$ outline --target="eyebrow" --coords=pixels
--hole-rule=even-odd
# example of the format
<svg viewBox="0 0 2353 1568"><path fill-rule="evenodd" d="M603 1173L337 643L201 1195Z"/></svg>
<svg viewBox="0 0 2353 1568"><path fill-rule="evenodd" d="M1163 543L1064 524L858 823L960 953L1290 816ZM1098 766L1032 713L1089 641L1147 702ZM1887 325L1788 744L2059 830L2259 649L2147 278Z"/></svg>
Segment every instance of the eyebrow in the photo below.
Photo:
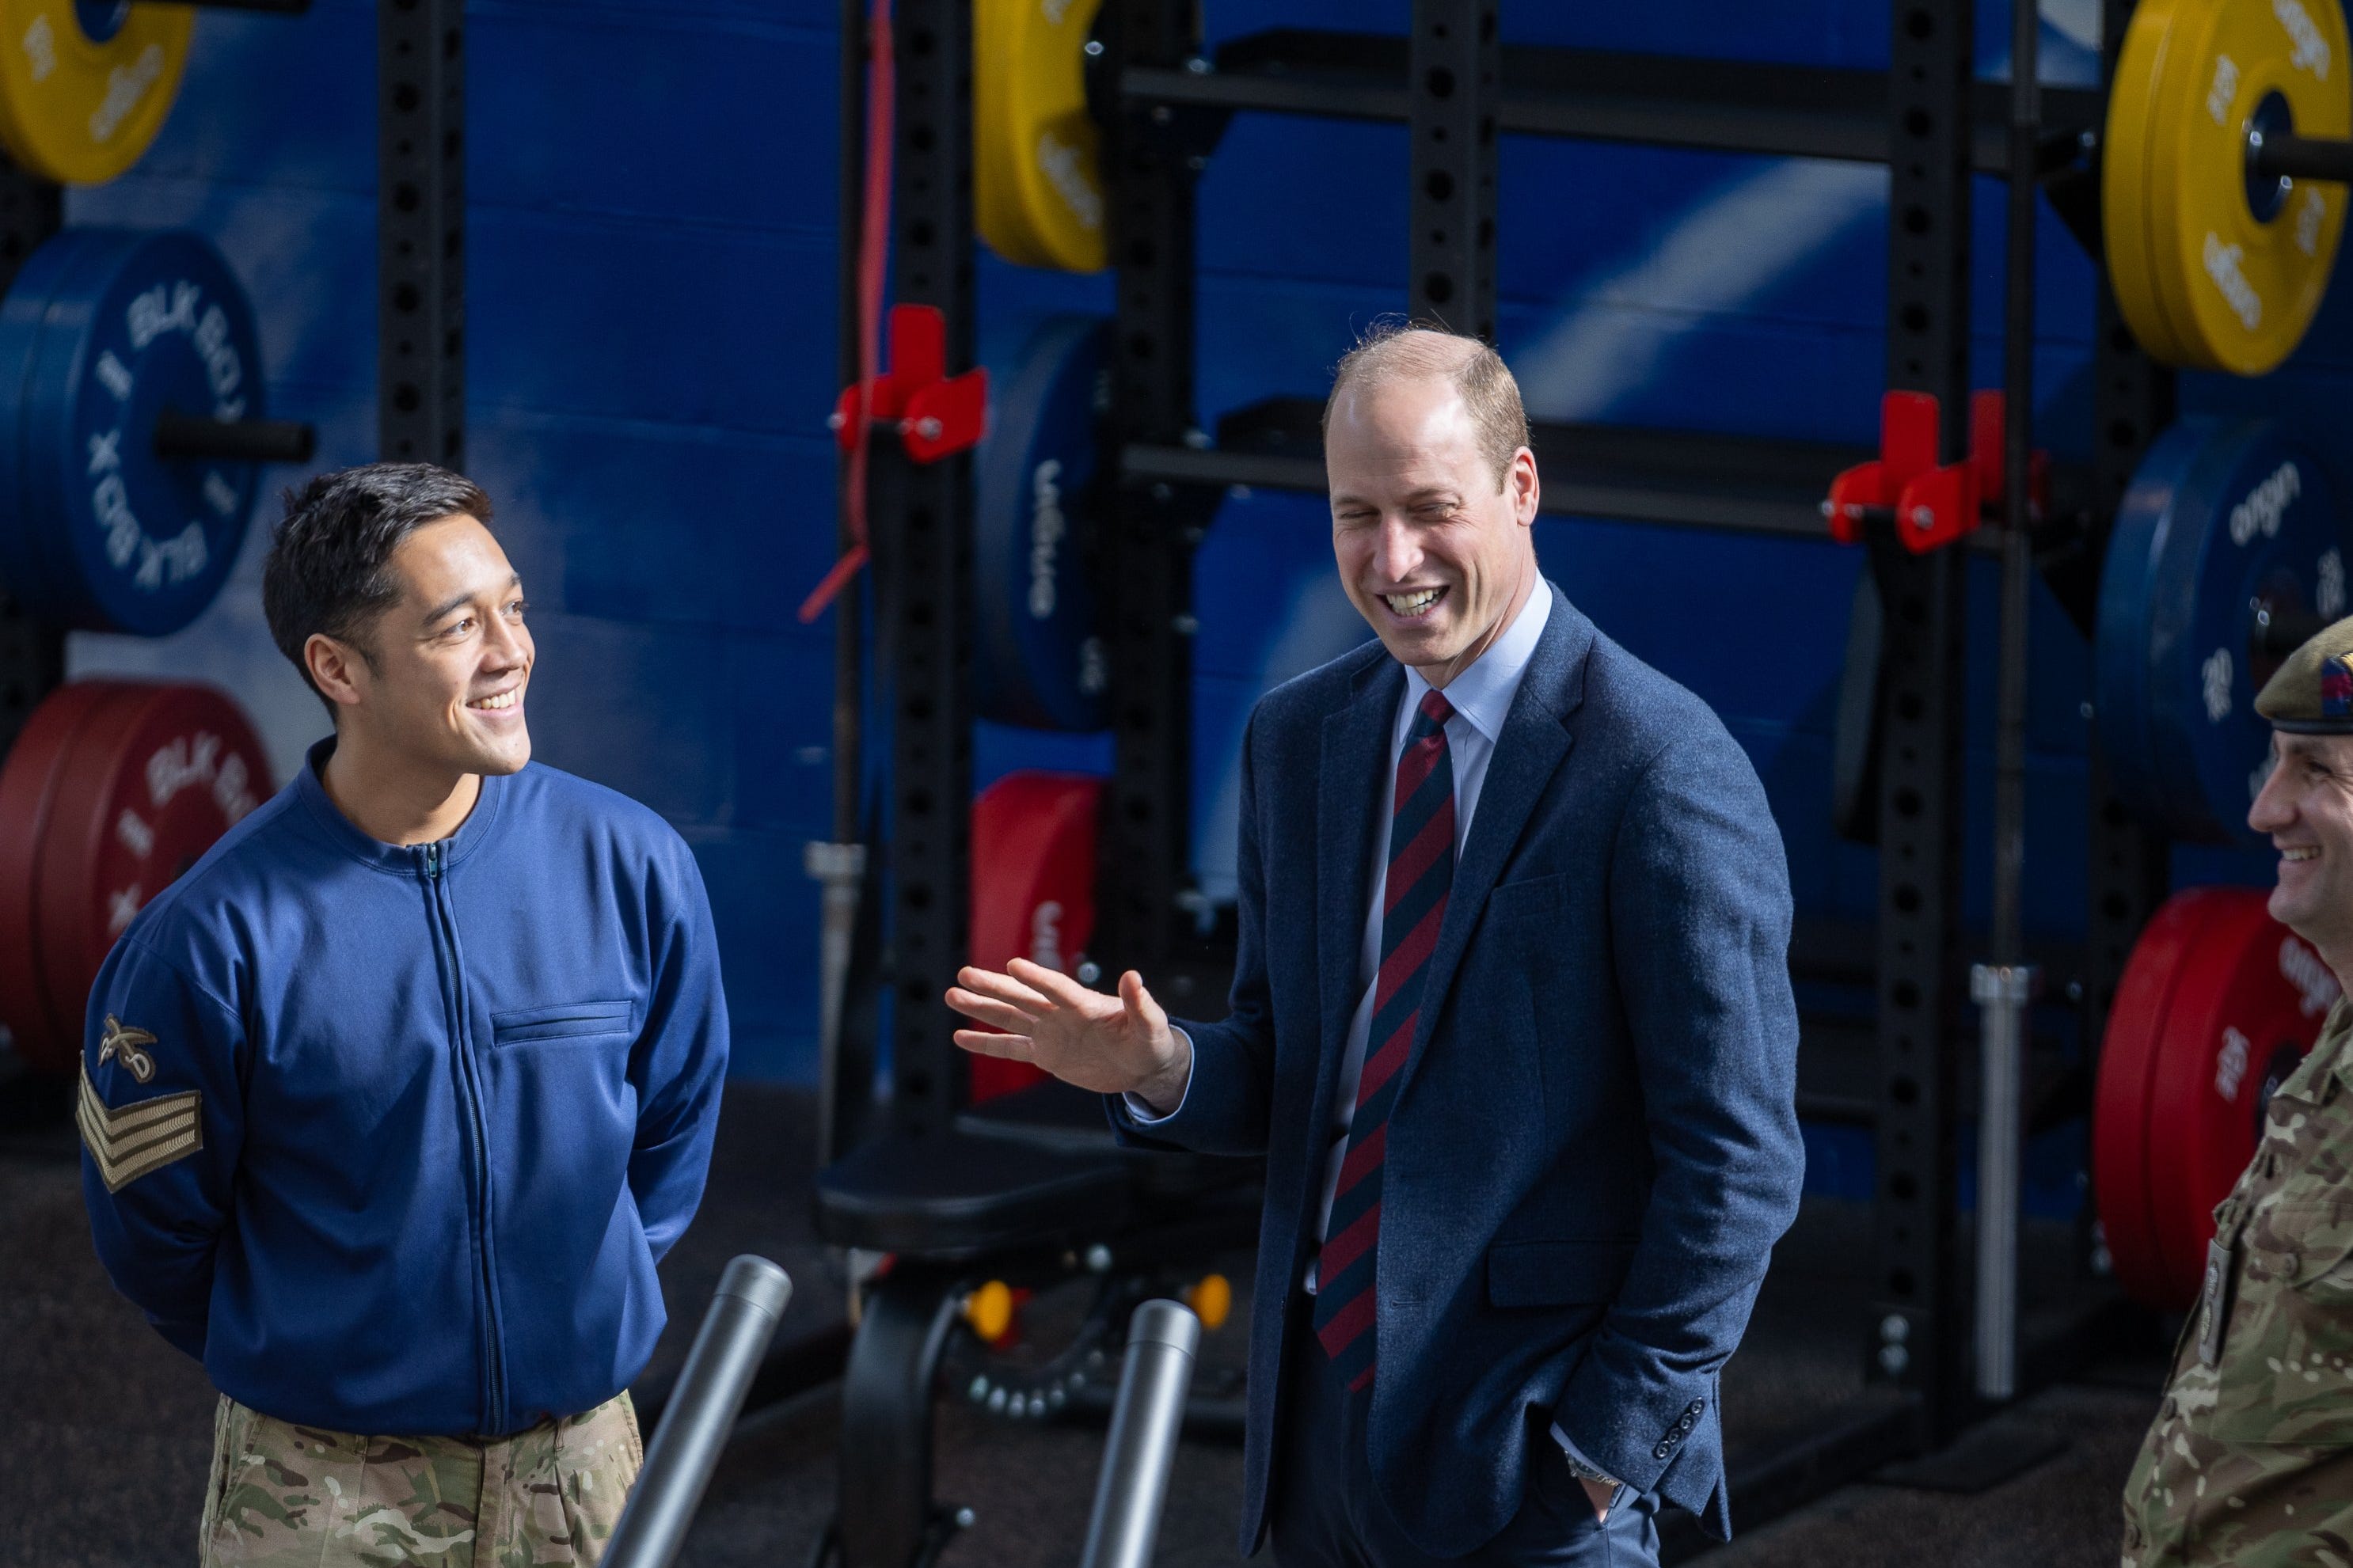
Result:
<svg viewBox="0 0 2353 1568"><path fill-rule="evenodd" d="M1459 493L1455 488L1449 486L1424 486L1409 492L1403 499L1408 505L1419 501L1436 499L1451 499ZM1348 492L1335 492L1329 497L1332 504L1377 505L1372 500Z"/></svg>
<svg viewBox="0 0 2353 1568"><path fill-rule="evenodd" d="M470 591L454 595L428 612L420 624L428 626L434 626L452 613L472 602L477 595ZM520 586L520 577L517 572L510 577L501 591L511 590Z"/></svg>

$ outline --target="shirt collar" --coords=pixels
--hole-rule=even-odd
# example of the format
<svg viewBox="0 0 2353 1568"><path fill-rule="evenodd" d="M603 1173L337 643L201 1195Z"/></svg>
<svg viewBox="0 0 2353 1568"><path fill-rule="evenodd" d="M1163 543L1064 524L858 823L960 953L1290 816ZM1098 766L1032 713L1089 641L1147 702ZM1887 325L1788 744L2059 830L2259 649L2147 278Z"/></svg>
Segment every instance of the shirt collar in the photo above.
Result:
<svg viewBox="0 0 2353 1568"><path fill-rule="evenodd" d="M424 867L426 845L396 846L378 840L352 823L328 794L320 776L334 749L336 738L332 733L311 747L292 787L332 840L352 857L379 869L398 874L417 874ZM489 836L498 818L506 782L501 775L483 775L478 803L450 837L438 841L441 865L455 866Z"/></svg>
<svg viewBox="0 0 2353 1568"><path fill-rule="evenodd" d="M1540 574L1529 596L1513 622L1488 649L1451 682L1444 694L1457 714L1465 719L1491 743L1498 740L1518 688L1546 626L1554 595ZM1406 667L1406 710L1417 710L1430 686L1416 668Z"/></svg>

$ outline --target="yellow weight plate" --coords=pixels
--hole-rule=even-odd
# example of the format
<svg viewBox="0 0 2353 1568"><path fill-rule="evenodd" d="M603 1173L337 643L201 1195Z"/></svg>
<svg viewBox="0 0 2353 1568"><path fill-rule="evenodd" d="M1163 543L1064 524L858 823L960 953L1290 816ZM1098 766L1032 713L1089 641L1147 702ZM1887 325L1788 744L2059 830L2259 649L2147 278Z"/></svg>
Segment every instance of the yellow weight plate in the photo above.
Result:
<svg viewBox="0 0 2353 1568"><path fill-rule="evenodd" d="M118 4L106 0L0 0L0 146L26 171L55 182L89 184L111 180L130 168L150 145L170 111L184 69L195 13L187 5Z"/></svg>
<svg viewBox="0 0 2353 1568"><path fill-rule="evenodd" d="M2158 119L2153 107L2168 49L2169 26L2182 0L2143 0L2134 11L2113 81L2105 135L2102 174L2104 249L2110 279L2122 315L2145 352L2163 363L2179 363L2183 356L2179 338L2167 316L2156 282L2156 242L2151 217L2149 159Z"/></svg>
<svg viewBox="0 0 2353 1568"><path fill-rule="evenodd" d="M1099 131L1086 110L1083 73L1086 42L1101 0L976 0L974 10L974 164L976 227L981 239L1001 257L1015 263L1077 272L1100 271L1107 263L1107 200L1099 165Z"/></svg>
<svg viewBox="0 0 2353 1568"><path fill-rule="evenodd" d="M2300 343L2326 292L2344 225L2347 191L2343 185L2316 181L2280 182L2261 191L2252 188L2246 167L2249 129L2259 124L2311 137L2343 138L2353 129L2346 24L2337 0L2181 0L2169 32L2154 111L2155 134L2149 165L2155 280L2186 364L2251 376L2274 370Z"/></svg>

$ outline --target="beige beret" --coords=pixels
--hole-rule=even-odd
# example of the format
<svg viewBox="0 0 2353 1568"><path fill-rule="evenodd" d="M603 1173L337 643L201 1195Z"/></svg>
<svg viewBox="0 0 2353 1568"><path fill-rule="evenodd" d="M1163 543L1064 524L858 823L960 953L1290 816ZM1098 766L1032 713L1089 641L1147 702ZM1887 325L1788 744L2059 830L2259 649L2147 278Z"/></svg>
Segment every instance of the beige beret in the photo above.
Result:
<svg viewBox="0 0 2353 1568"><path fill-rule="evenodd" d="M2281 731L2323 734L2353 733L2353 616L2331 624L2304 642L2279 668L2256 697L2255 710Z"/></svg>

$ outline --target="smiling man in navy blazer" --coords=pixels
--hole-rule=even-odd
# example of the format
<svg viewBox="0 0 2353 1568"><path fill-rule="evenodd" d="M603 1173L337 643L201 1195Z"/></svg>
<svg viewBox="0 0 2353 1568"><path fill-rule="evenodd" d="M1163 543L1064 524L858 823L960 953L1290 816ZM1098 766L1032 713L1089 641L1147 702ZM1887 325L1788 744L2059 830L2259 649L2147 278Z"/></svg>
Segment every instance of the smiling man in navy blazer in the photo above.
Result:
<svg viewBox="0 0 2353 1568"><path fill-rule="evenodd" d="M966 1049L1023 1059L1105 1095L1124 1138L1268 1159L1250 1352L1243 1551L1271 1536L1282 1568L1654 1563L1662 1499L1726 1535L1717 1377L1743 1332L1772 1247L1795 1215L1803 1163L1793 1103L1798 1026L1786 965L1791 904L1783 850L1754 768L1709 708L1604 637L1539 573L1531 539L1539 484L1517 387L1498 356L1474 340L1414 329L1377 334L1342 361L1325 415L1325 451L1339 576L1379 640L1280 687L1259 703L1244 742L1239 856L1240 945L1228 1018L1172 1025L1133 971L1109 996L1018 959L1008 974L965 968L950 1004L1006 1033L958 1031Z"/></svg>

